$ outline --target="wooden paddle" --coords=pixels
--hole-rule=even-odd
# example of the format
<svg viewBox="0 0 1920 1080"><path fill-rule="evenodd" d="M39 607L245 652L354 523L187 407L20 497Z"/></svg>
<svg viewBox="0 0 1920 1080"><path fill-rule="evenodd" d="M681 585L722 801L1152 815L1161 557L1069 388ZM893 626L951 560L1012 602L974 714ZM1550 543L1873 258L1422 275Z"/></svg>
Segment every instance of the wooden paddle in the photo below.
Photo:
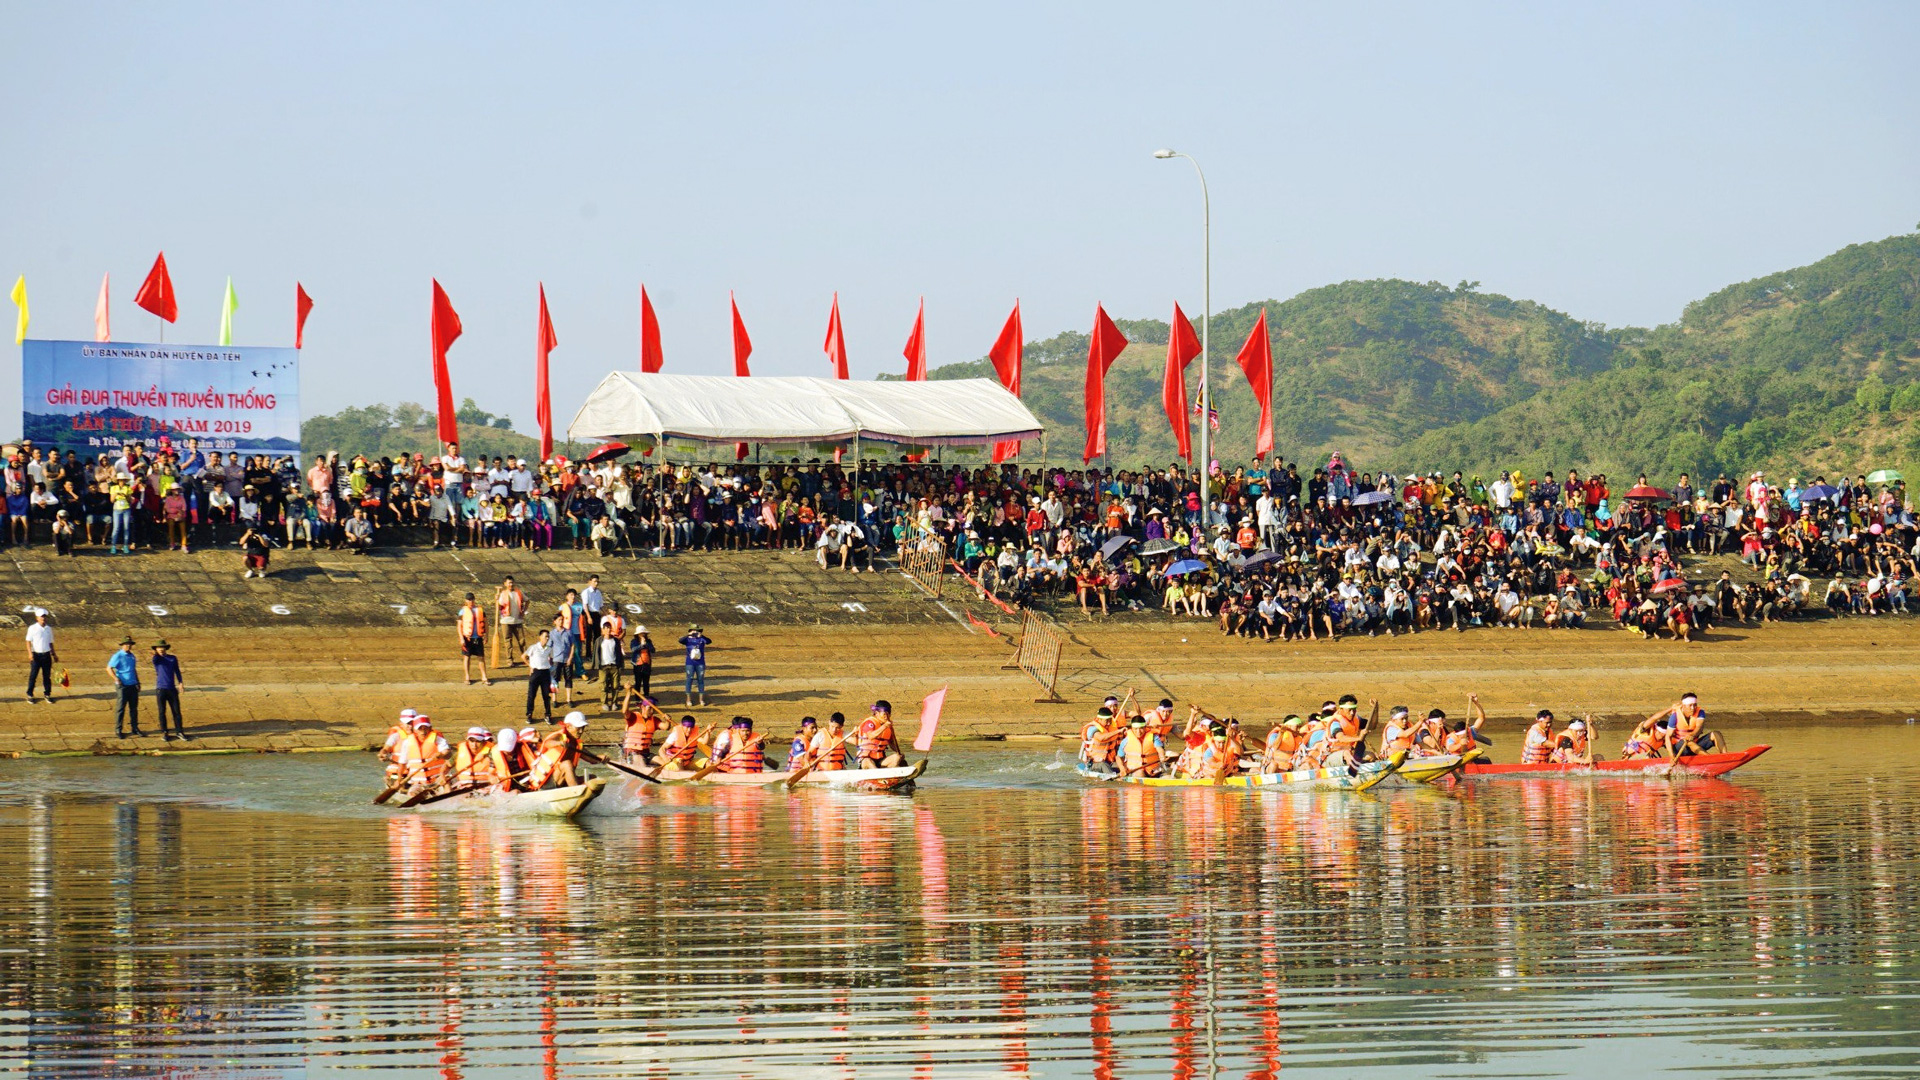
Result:
<svg viewBox="0 0 1920 1080"><path fill-rule="evenodd" d="M428 805L460 795L467 794L492 785L484 783L475 783L430 796L424 791L399 804L401 808Z"/></svg>
<svg viewBox="0 0 1920 1080"><path fill-rule="evenodd" d="M409 783L421 771L421 767L417 766L412 769L397 783L387 788L373 799L373 803L377 805L384 804Z"/></svg>
<svg viewBox="0 0 1920 1080"><path fill-rule="evenodd" d="M628 775L656 784L663 783L657 777L627 765L607 758L582 748L579 752L581 757L589 761L608 766Z"/></svg>

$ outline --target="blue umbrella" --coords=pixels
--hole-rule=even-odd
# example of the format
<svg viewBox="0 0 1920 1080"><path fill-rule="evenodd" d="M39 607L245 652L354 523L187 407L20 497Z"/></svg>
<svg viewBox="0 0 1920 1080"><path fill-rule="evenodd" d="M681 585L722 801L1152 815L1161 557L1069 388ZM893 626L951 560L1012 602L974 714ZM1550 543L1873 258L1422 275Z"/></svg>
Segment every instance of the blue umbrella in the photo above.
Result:
<svg viewBox="0 0 1920 1080"><path fill-rule="evenodd" d="M1802 500L1826 500L1840 494L1840 490L1832 485L1822 484L1817 484L1802 490L1801 495Z"/></svg>
<svg viewBox="0 0 1920 1080"><path fill-rule="evenodd" d="M1167 570L1167 576L1182 576L1190 573L1207 570L1206 564L1198 560L1186 559L1173 563Z"/></svg>
<svg viewBox="0 0 1920 1080"><path fill-rule="evenodd" d="M1390 502L1394 498L1390 492L1379 490L1360 493L1353 500L1353 505L1360 506L1372 505Z"/></svg>
<svg viewBox="0 0 1920 1080"><path fill-rule="evenodd" d="M1132 537L1121 535L1113 538L1106 542L1100 550L1100 554L1103 559L1111 561L1122 549L1135 542Z"/></svg>

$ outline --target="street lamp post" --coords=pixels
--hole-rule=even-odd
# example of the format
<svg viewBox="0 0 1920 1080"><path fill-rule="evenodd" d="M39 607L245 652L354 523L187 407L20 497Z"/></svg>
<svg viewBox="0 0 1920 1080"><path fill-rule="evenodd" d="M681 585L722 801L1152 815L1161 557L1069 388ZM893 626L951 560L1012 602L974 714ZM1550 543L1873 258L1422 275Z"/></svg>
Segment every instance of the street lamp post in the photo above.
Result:
<svg viewBox="0 0 1920 1080"><path fill-rule="evenodd" d="M1185 158L1193 164L1201 184L1203 199L1203 304L1200 360L1202 365L1199 392L1200 420L1199 457L1202 473L1200 487L1203 504L1201 522L1203 529L1209 522L1211 510L1209 477L1210 449L1210 423L1211 417L1209 368L1210 346L1210 197L1203 171L1197 161L1190 155L1170 149L1159 149L1152 154L1157 159Z"/></svg>

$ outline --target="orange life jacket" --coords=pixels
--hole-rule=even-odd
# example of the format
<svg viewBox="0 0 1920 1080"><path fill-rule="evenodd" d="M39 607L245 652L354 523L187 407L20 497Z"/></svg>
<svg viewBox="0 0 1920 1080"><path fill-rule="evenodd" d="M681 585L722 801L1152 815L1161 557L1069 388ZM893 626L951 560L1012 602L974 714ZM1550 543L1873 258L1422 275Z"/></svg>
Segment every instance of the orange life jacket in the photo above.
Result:
<svg viewBox="0 0 1920 1080"><path fill-rule="evenodd" d="M527 778L527 785L530 790L539 790L552 777L561 763L571 760L577 752L578 745L567 731L563 729L549 734L541 740L539 751Z"/></svg>
<svg viewBox="0 0 1920 1080"><path fill-rule="evenodd" d="M860 759L880 761L887 755L892 739L892 730L891 721L880 722L869 718L862 721L858 730L858 747Z"/></svg>
<svg viewBox="0 0 1920 1080"><path fill-rule="evenodd" d="M1122 746L1125 763L1128 771L1144 773L1150 772L1162 762L1163 757L1158 744L1151 734L1130 732L1124 740Z"/></svg>
<svg viewBox="0 0 1920 1080"><path fill-rule="evenodd" d="M848 750L844 737L844 732L825 731L816 735L810 754L819 759L814 768L824 771L832 771L844 769Z"/></svg>
<svg viewBox="0 0 1920 1080"><path fill-rule="evenodd" d="M646 753L651 749L658 722L655 718L642 715L638 710L627 712L623 749L631 753Z"/></svg>
<svg viewBox="0 0 1920 1080"><path fill-rule="evenodd" d="M675 767L683 770L690 769L698 749L696 734L690 729L681 727L667 737L662 749L663 756ZM676 742L676 737L684 735L684 742Z"/></svg>
<svg viewBox="0 0 1920 1080"><path fill-rule="evenodd" d="M484 636L487 626L485 614L477 604L472 606L463 606L458 616L459 632L463 639Z"/></svg>
<svg viewBox="0 0 1920 1080"><path fill-rule="evenodd" d="M1463 754L1474 747L1475 743L1470 728L1448 733L1445 743L1445 751L1450 754Z"/></svg>
<svg viewBox="0 0 1920 1080"><path fill-rule="evenodd" d="M477 750L470 740L461 743L456 749L453 764L453 775L458 784L493 784L505 779L510 772L504 754L490 743L482 743Z"/></svg>
<svg viewBox="0 0 1920 1080"><path fill-rule="evenodd" d="M716 746L715 754L722 760L718 771L729 773L756 773L764 771L764 739L749 734L737 745L730 735L724 750Z"/></svg>
<svg viewBox="0 0 1920 1080"><path fill-rule="evenodd" d="M410 734L395 746L395 760L408 768L407 775L421 777L430 785L437 785L444 781L448 771L449 763L445 755L441 753L441 739L437 733L429 732L424 739L418 733Z"/></svg>
<svg viewBox="0 0 1920 1080"><path fill-rule="evenodd" d="M1536 745L1533 740L1534 730L1530 730L1523 748L1521 764L1540 764L1548 762L1552 752L1554 741L1551 737L1551 728L1548 724L1545 734L1549 737ZM1540 726L1536 724L1536 729Z"/></svg>
<svg viewBox="0 0 1920 1080"><path fill-rule="evenodd" d="M400 741L410 737L412 733L409 727L403 722L397 722L387 731L379 757L386 760L392 760L396 757Z"/></svg>

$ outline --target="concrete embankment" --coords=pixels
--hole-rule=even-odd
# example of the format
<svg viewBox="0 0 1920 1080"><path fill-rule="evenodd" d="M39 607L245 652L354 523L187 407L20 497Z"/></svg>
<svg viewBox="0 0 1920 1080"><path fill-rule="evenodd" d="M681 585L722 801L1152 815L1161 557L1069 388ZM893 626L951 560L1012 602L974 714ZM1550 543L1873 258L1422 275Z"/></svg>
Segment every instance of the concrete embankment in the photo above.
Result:
<svg viewBox="0 0 1920 1080"><path fill-rule="evenodd" d="M612 601L652 629L662 651L653 685L671 714L693 713L704 724L742 713L782 734L802 715L862 714L876 697L893 700L910 737L920 696L950 685L943 737L1069 737L1101 694L1131 686L1152 701L1165 696L1260 725L1343 692L1460 715L1469 691L1479 692L1500 727L1516 731L1537 706L1602 715L1613 733L1687 689L1700 693L1719 723L1902 718L1920 712L1920 621L1890 617L1725 627L1692 644L1646 641L1623 630L1430 632L1408 637L1281 644L1223 638L1207 621L1141 614L1113 620L1066 615L1057 688L1068 704L1037 703L1038 685L1012 663L1018 624L961 590L936 603L898 574L823 573L800 553L731 553L639 559L466 550L456 553L413 550L363 557L278 552L270 578L243 581L233 552L56 559L35 549L0 560L1 632L21 636L23 609L44 605L57 615L61 664L74 684L52 705L24 701L26 645L17 643L14 688L0 704L0 754L359 749L376 742L402 706L430 712L444 732L517 724L523 716L525 667L496 671L493 687L463 685L452 615L468 590L486 598L511 573L540 611L596 573ZM184 663L189 743L113 738L113 689L104 665L117 640L131 633L144 667L150 642L164 635ZM677 639L695 621L713 637L707 708L682 706ZM591 743L616 742L619 721L599 707L599 687L583 681L574 696L593 720ZM150 692L143 702L142 727L155 731Z"/></svg>

